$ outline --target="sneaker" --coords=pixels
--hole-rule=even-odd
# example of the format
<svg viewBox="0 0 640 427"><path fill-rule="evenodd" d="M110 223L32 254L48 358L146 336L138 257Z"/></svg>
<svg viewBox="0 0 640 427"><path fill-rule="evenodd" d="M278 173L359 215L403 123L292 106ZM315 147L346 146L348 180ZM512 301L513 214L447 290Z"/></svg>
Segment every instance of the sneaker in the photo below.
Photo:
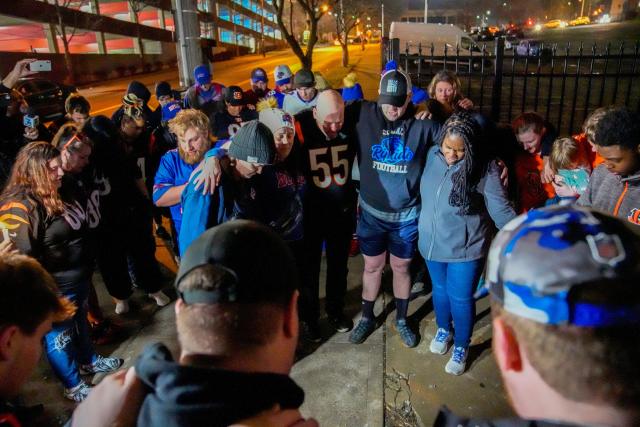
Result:
<svg viewBox="0 0 640 427"><path fill-rule="evenodd" d="M123 365L124 361L123 359L112 357L104 357L97 354L95 360L91 364L81 365L80 368L80 373L84 375L89 374L103 373L115 371Z"/></svg>
<svg viewBox="0 0 640 427"><path fill-rule="evenodd" d="M150 293L149 296L154 299L157 305L161 307L166 306L171 301L169 297L161 291L159 291L154 293Z"/></svg>
<svg viewBox="0 0 640 427"><path fill-rule="evenodd" d="M396 321L396 329L400 336L403 342L407 347L412 348L416 346L418 342L416 334L412 331L407 322L406 319L400 319Z"/></svg>
<svg viewBox="0 0 640 427"><path fill-rule="evenodd" d="M91 387L87 385L83 380L78 385L72 388L64 388L64 397L73 401L79 403L86 399L91 389Z"/></svg>
<svg viewBox="0 0 640 427"><path fill-rule="evenodd" d="M129 312L129 304L127 300L121 300L115 299L116 303L115 309L115 313L121 315L119 314L124 314Z"/></svg>
<svg viewBox="0 0 640 427"><path fill-rule="evenodd" d="M468 349L464 347L454 347L451 358L445 367L445 371L450 374L455 375L459 375L463 374L465 370L467 357Z"/></svg>
<svg viewBox="0 0 640 427"><path fill-rule="evenodd" d="M302 327L301 334L303 339L310 342L317 343L321 342L322 338L319 327L317 322L301 322L301 329Z"/></svg>
<svg viewBox="0 0 640 427"><path fill-rule="evenodd" d="M375 320L362 317L349 336L349 341L355 344L359 344L363 343L366 339L375 329Z"/></svg>
<svg viewBox="0 0 640 427"><path fill-rule="evenodd" d="M336 332L344 333L350 331L353 327L353 321L341 312L334 315L330 314L328 315L328 319L329 323L333 328Z"/></svg>
<svg viewBox="0 0 640 427"><path fill-rule="evenodd" d="M443 328L438 328L435 336L432 340L430 344L430 349L431 353L443 355L448 351L448 344L451 340L451 335L449 331Z"/></svg>

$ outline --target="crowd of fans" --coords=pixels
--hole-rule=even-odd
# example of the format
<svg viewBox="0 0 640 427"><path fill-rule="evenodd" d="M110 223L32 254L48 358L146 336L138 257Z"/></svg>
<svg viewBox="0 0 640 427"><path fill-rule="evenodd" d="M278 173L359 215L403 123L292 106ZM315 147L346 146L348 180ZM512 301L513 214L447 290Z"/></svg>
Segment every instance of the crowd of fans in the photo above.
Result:
<svg viewBox="0 0 640 427"><path fill-rule="evenodd" d="M638 425L640 421L640 345L640 234L640 115L622 106L601 107L589 116L580 135L562 136L536 112L524 112L508 126L492 123L462 94L459 78L447 70L436 73L426 92L412 85L410 77L392 62L381 73L377 101L366 101L352 73L339 91L329 87L322 76L303 68L294 74L285 64L274 68L275 89L270 89L267 70L257 67L250 74L250 90L214 82L208 65L199 66L183 99L166 81L155 84L156 111L150 109L151 92L143 83L131 81L113 117L92 116L89 102L77 93L66 99L66 115L45 127L22 119L30 113L23 96L11 87L31 73L24 59L3 80L0 125L0 284L4 294L0 319L0 425L21 425L21 411L8 402L35 367L42 347L69 400L81 402L68 424L77 425L317 425L299 415L304 393L289 376L299 338L320 343L320 266L323 250L327 261L325 309L330 326L359 345L379 326L374 308L387 262L392 272L396 330L406 347L417 347L421 337L407 312L414 282L430 279L437 328L428 347L433 354L451 354L443 369L454 376L464 374L473 330L476 299L488 293L492 303L494 355L518 418L498 425ZM94 344L108 341L118 329L100 311L92 278L97 266L118 315L128 312L134 284L162 307L169 304L155 252L155 235L170 242L180 269L176 278L176 325L181 351L177 362L162 344L147 348L131 369L110 375L93 389L80 376L116 371L124 360L95 353ZM361 312L355 325L344 309L349 257L355 234L363 259ZM444 408L435 425L495 425L488 421L461 419Z"/></svg>

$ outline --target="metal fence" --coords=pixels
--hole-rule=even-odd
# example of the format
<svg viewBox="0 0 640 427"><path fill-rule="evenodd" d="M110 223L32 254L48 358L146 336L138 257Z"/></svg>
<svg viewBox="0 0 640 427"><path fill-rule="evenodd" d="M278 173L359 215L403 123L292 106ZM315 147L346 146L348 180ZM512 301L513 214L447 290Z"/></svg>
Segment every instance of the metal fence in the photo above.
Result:
<svg viewBox="0 0 640 427"><path fill-rule="evenodd" d="M410 74L413 84L426 89L433 75L441 69L448 69L455 72L461 80L463 94L472 100L479 110L497 122L509 122L523 111L538 111L563 134L578 132L589 113L599 107L614 104L623 104L640 112L640 88L639 43L598 46L594 44L587 47L582 43L571 45L540 45L534 48L506 50L504 38L496 39L493 49L484 45L475 49L463 51L460 47L414 46L407 45L401 47L398 39L386 40L382 43L382 63L393 59Z"/></svg>

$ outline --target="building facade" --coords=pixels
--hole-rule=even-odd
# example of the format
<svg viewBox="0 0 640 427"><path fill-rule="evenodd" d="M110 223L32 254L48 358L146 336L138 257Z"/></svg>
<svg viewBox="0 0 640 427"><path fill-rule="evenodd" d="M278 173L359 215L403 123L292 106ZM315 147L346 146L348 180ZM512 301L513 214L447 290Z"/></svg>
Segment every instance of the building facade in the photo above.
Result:
<svg viewBox="0 0 640 427"><path fill-rule="evenodd" d="M132 55L142 58L140 67L153 69L175 65L176 52L175 11L175 0L56 0L1 0L0 5L0 54L13 53L17 55L27 53L38 56L59 55L69 52L76 62L88 62L82 56L90 55L93 63L102 63L103 72L111 73L109 65L117 67L119 63L130 63L125 57ZM200 40L205 56L213 60L215 55L232 56L280 47L284 43L278 29L271 0L197 0L197 14L200 26Z"/></svg>

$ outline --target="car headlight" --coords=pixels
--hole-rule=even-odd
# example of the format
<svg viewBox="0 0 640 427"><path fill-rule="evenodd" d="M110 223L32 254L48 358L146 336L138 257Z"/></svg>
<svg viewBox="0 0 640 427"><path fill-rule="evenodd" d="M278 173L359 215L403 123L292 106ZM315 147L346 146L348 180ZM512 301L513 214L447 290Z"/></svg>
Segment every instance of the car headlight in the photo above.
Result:
<svg viewBox="0 0 640 427"><path fill-rule="evenodd" d="M542 27L542 25L541 24L537 24L534 26L534 30L537 31L541 31Z"/></svg>

